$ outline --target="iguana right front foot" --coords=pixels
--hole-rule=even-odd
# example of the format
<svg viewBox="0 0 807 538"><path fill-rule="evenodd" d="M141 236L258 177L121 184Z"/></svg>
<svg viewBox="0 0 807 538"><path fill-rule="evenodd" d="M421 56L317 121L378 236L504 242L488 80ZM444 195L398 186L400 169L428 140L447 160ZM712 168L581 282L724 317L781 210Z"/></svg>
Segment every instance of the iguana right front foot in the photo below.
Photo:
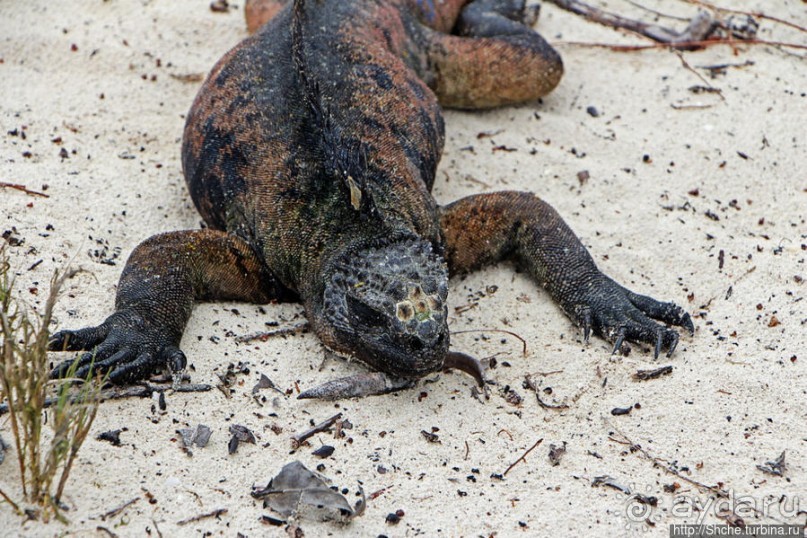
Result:
<svg viewBox="0 0 807 538"><path fill-rule="evenodd" d="M64 361L50 372L52 378L63 378L71 369L75 368L73 376L77 378L85 378L92 372L109 375L105 378L113 384L122 384L142 379L162 368L166 367L173 373L184 371L187 364L186 356L177 346L178 338L174 335L167 334L147 321L146 317L133 310L123 310L112 314L101 325L77 330L64 330L52 335L47 347L52 351L86 351L75 359Z"/></svg>

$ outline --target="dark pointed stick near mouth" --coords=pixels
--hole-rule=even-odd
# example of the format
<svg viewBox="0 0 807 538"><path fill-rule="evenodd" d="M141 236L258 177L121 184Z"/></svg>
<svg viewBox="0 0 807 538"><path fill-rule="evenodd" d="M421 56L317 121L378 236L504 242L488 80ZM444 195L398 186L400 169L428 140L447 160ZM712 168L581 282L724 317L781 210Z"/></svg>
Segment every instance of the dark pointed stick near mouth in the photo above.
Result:
<svg viewBox="0 0 807 538"><path fill-rule="evenodd" d="M391 377L381 372L369 372L341 378L329 381L311 389L304 391L299 395L297 399L312 399L335 400L384 394L408 388L415 384L414 380Z"/></svg>
<svg viewBox="0 0 807 538"><path fill-rule="evenodd" d="M380 372L368 372L329 381L311 389L304 391L299 395L297 399L310 399L335 400L384 394L409 388L416 384L415 380L392 377ZM473 377L481 387L485 385L484 366L479 360L463 353L457 352L449 352L445 358L444 369L457 369L467 373Z"/></svg>
<svg viewBox="0 0 807 538"><path fill-rule="evenodd" d="M455 369L460 370L470 375L476 380L480 387L484 387L486 382L485 377L485 368L481 361L464 353L458 352L449 352L446 357L444 365L444 369Z"/></svg>

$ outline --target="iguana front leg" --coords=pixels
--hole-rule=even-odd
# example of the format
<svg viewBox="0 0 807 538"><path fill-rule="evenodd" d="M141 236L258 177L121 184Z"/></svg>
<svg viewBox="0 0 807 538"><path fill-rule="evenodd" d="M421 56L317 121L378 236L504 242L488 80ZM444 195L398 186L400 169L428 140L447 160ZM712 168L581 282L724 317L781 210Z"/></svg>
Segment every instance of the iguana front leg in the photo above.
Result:
<svg viewBox="0 0 807 538"><path fill-rule="evenodd" d="M76 377L86 377L91 371L109 372L109 382L118 383L137 381L166 366L175 371L182 370L186 364L185 354L178 347L194 302L198 300L236 300L260 303L291 298L291 293L278 282L264 266L249 245L238 237L214 230L199 230L161 234L144 241L132 253L120 279L116 300L116 310L101 325L77 330L64 330L52 335L48 349L55 351L88 351L72 360L65 361L53 370L52 377L63 376L74 361L78 361Z"/></svg>
<svg viewBox="0 0 807 538"><path fill-rule="evenodd" d="M553 208L532 194L519 192L498 192L467 197L441 209L441 225L447 246L446 255L451 275L466 272L508 258L513 258L524 266L535 279L544 286L567 315L583 329L586 342L592 330L615 344L614 352L620 348L624 340L654 344L656 358L663 348L671 355L679 340L678 333L653 321L658 320L667 324L680 326L692 333L694 328L689 314L673 303L664 303L633 292L620 285L599 270L584 246Z"/></svg>

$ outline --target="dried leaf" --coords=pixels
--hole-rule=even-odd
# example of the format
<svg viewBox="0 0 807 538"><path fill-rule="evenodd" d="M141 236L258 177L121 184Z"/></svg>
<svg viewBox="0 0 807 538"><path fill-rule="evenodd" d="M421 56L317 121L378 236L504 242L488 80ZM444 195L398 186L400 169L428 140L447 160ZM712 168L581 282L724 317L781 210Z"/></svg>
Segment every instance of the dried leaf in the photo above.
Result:
<svg viewBox="0 0 807 538"><path fill-rule="evenodd" d="M550 444L549 458L551 465L555 466L559 465L562 458L566 452L566 443L564 440L563 445L559 446L553 445L555 444Z"/></svg>
<svg viewBox="0 0 807 538"><path fill-rule="evenodd" d="M300 461L294 461L284 466L278 475L274 477L264 489L253 489L252 496L256 498L264 498L264 506L287 518L293 516L323 521L335 520L345 522L360 514L360 508L354 510L344 496L330 488L325 478L309 470Z"/></svg>
<svg viewBox="0 0 807 538"><path fill-rule="evenodd" d="M110 442L114 446L121 446L120 433L124 430L120 429L115 430L111 430L100 433L96 438L97 440Z"/></svg>
<svg viewBox="0 0 807 538"><path fill-rule="evenodd" d="M234 424L229 427L230 432L233 436L237 437L239 441L248 443L252 444L256 444L256 439L253 433L249 429L242 425Z"/></svg>
<svg viewBox="0 0 807 538"><path fill-rule="evenodd" d="M212 434L212 430L205 425L199 424L196 429L193 441L199 448L203 448L207 445Z"/></svg>
<svg viewBox="0 0 807 538"><path fill-rule="evenodd" d="M256 385L252 389L252 394L255 395L257 394L259 390L269 388L277 391L283 393L276 385L272 380L268 378L265 374L261 373L260 375L260 379Z"/></svg>
<svg viewBox="0 0 807 538"><path fill-rule="evenodd" d="M312 452L312 455L324 459L330 457L334 453L335 449L333 446L327 445L323 445L317 449Z"/></svg>
<svg viewBox="0 0 807 538"><path fill-rule="evenodd" d="M775 460L766 462L764 465L757 465L757 468L764 473L776 476L783 476L786 469L785 458L785 450Z"/></svg>
<svg viewBox="0 0 807 538"><path fill-rule="evenodd" d="M239 438L235 435L233 435L230 440L228 444L228 452L230 455L234 454L237 450L239 443Z"/></svg>
<svg viewBox="0 0 807 538"><path fill-rule="evenodd" d="M205 447L208 443L212 432L209 427L199 423L196 428L184 428L176 431L181 437L185 448L190 448L194 443L200 448Z"/></svg>

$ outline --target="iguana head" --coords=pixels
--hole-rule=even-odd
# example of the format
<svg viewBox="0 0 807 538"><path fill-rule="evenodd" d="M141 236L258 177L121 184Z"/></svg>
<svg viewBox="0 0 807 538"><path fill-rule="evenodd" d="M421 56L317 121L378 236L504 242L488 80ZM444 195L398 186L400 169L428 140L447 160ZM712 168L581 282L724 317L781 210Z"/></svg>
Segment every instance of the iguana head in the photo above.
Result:
<svg viewBox="0 0 807 538"><path fill-rule="evenodd" d="M331 337L325 341L334 349L354 356L376 369L397 377L416 378L442 368L449 345L449 334L447 324L447 309L448 271L444 260L434 252L429 241L414 238L381 240L372 244L346 249L330 267L323 298L323 317Z"/></svg>

